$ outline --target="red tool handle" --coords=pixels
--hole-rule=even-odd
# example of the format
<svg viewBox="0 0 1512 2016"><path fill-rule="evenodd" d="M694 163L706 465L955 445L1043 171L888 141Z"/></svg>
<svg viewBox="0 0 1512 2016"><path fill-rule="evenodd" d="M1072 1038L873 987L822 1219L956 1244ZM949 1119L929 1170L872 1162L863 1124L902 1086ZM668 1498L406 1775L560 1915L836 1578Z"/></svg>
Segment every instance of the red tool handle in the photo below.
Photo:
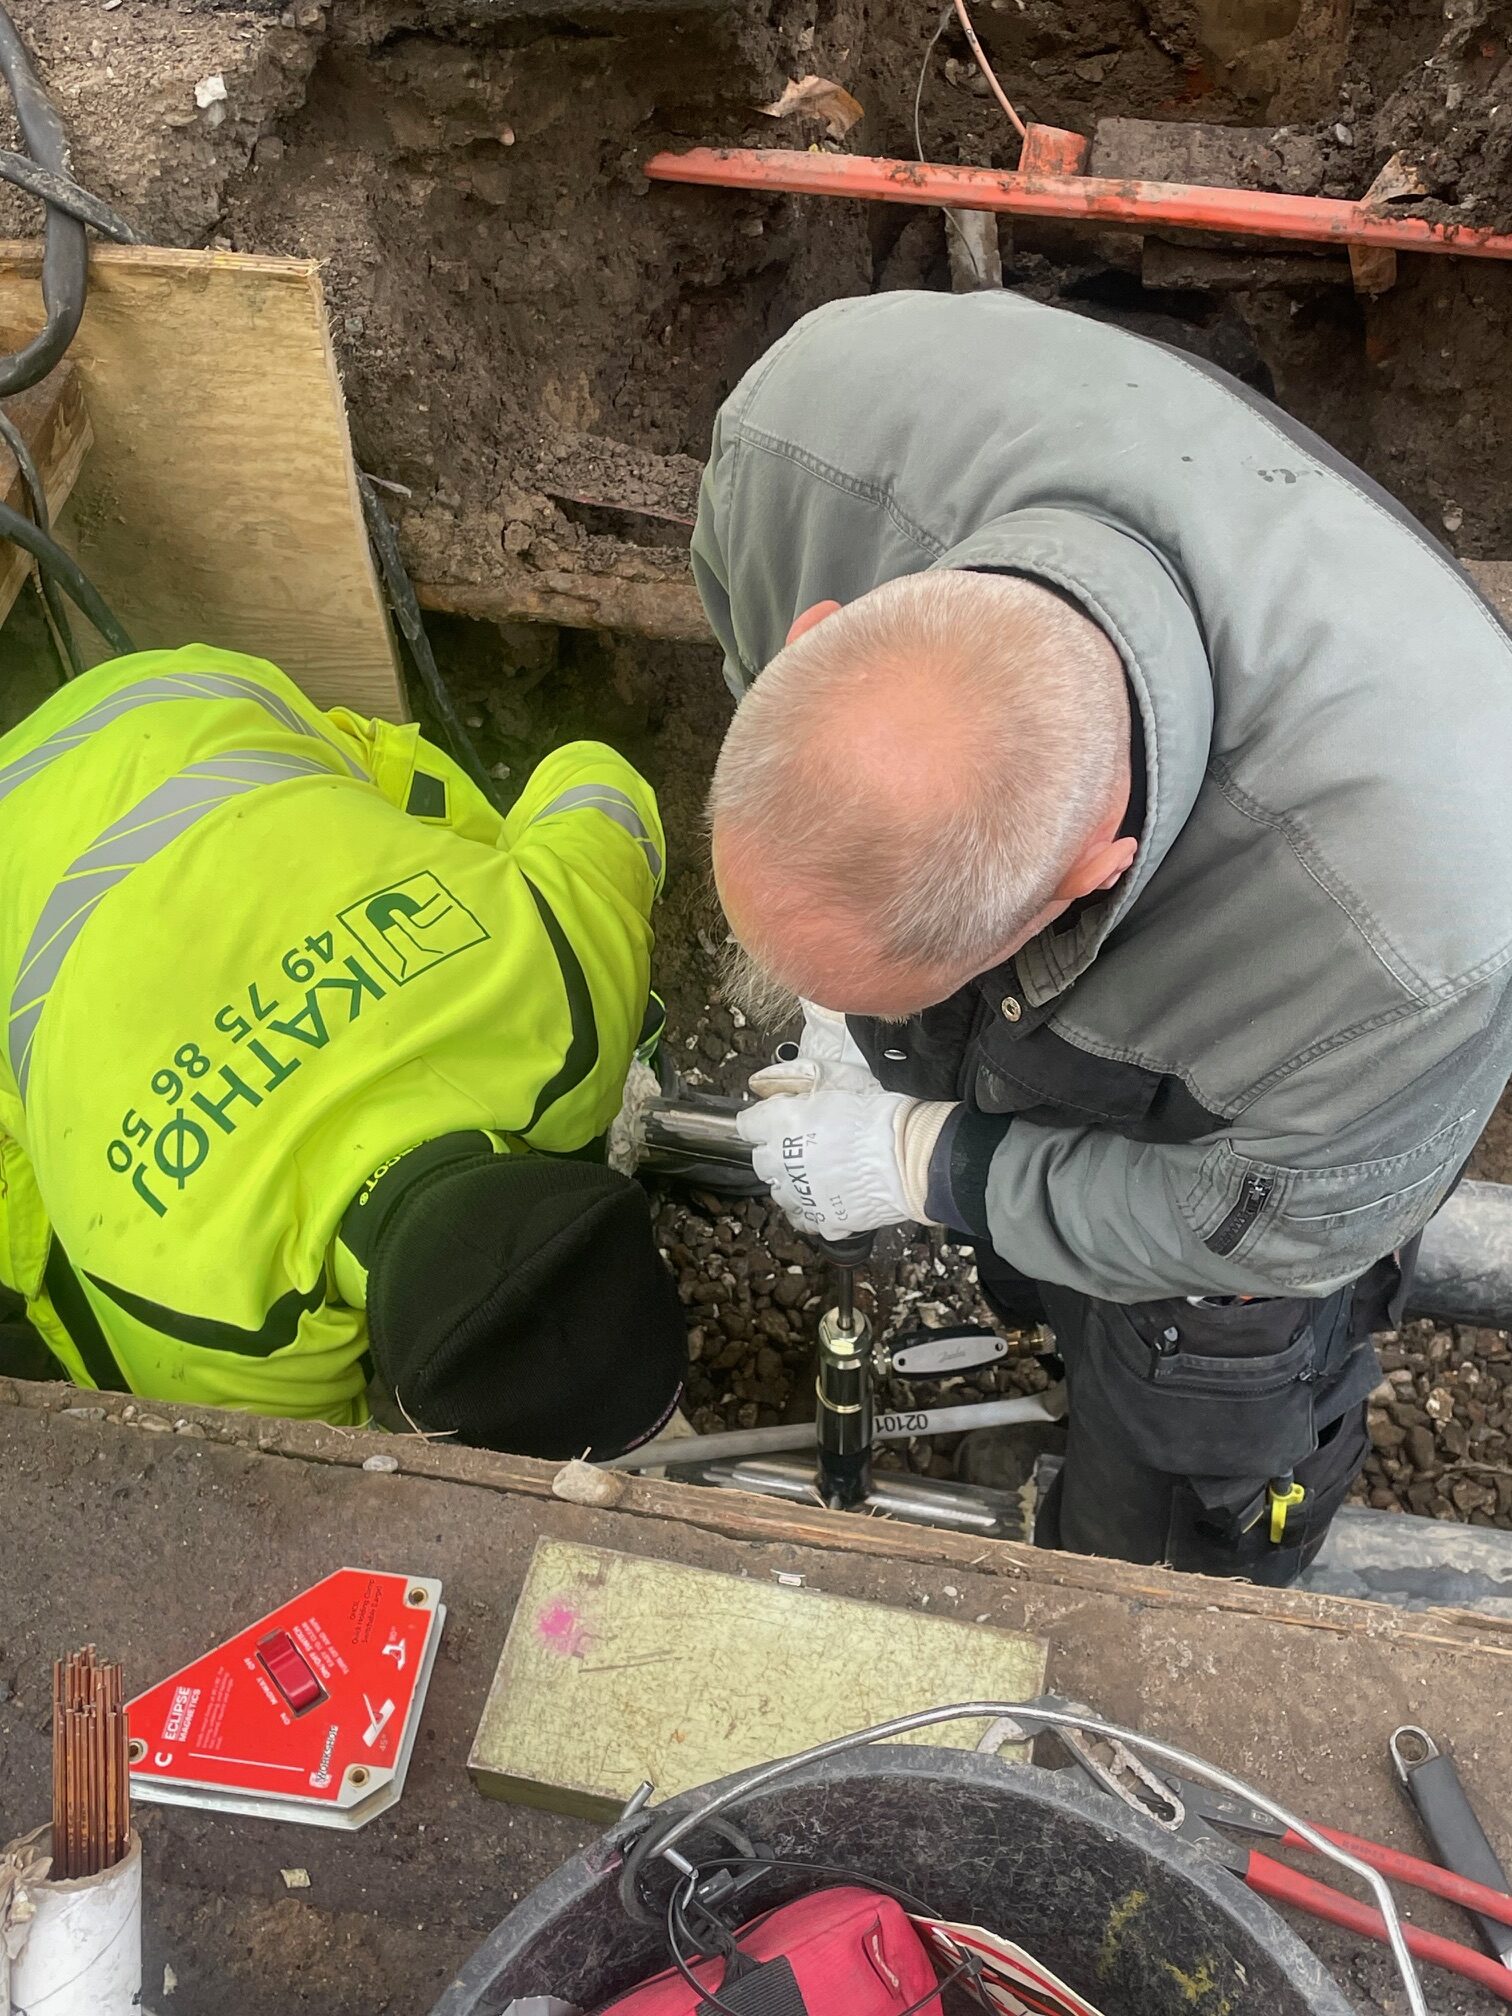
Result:
<svg viewBox="0 0 1512 2016"><path fill-rule="evenodd" d="M1319 1826L1316 1831L1338 1846L1394 1880L1438 1896L1478 1914L1512 1926L1512 1894L1487 1887L1424 1860L1341 1831ZM1282 1846L1316 1853L1301 1836L1289 1830L1282 1837Z"/></svg>
<svg viewBox="0 0 1512 2016"><path fill-rule="evenodd" d="M1243 1878L1256 1893L1385 1944L1388 1938L1384 1919L1376 1910L1261 1853L1252 1851ZM1488 1956L1432 1933L1405 1924L1403 1928L1408 1949L1417 1957L1478 1983L1503 2000L1512 2003L1512 1972Z"/></svg>

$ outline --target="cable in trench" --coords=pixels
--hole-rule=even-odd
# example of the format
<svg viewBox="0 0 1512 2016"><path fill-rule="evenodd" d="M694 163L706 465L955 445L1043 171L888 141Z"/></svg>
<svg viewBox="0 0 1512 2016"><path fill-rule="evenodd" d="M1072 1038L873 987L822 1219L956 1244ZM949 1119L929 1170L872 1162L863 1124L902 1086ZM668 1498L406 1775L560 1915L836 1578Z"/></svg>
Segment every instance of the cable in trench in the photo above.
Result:
<svg viewBox="0 0 1512 2016"><path fill-rule="evenodd" d="M396 626L402 635L457 762L491 805L502 813L505 809L495 785L465 727L435 659L412 583L403 562L395 531L371 477L359 470L357 480L369 536L378 564Z"/></svg>
<svg viewBox="0 0 1512 2016"><path fill-rule="evenodd" d="M44 202L45 214L41 280L45 317L43 328L19 350L0 358L0 400L21 393L40 381L63 360L82 320L88 289L88 225L121 242L136 242L130 227L106 204L73 182L66 132L10 14L0 4L0 71L14 107L26 153L0 152L0 177ZM59 591L71 599L118 654L134 651L133 641L77 563L52 537L40 476L14 424L4 415L0 435L16 458L33 515L30 519L0 502L0 535L23 547L37 561L42 591L65 654L65 677L77 672L78 661Z"/></svg>

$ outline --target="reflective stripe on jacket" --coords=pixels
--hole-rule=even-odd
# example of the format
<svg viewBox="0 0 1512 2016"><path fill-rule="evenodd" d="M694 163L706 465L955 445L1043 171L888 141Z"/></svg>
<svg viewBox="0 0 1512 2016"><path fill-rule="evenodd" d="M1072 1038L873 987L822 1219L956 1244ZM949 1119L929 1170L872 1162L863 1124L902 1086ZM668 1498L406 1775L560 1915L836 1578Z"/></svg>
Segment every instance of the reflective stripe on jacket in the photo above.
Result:
<svg viewBox="0 0 1512 2016"><path fill-rule="evenodd" d="M545 759L504 819L450 760L408 728L317 710L282 673L260 661L196 646L116 660L62 689L0 743L0 1276L18 1290L72 1378L158 1397L349 1422L365 1418L364 1321L331 1288L328 1254L343 1211L374 1168L419 1142L459 1129L490 1128L520 1148L570 1154L595 1140L616 1113L648 996L652 902L663 881L664 837L651 787L610 748L578 742Z"/></svg>

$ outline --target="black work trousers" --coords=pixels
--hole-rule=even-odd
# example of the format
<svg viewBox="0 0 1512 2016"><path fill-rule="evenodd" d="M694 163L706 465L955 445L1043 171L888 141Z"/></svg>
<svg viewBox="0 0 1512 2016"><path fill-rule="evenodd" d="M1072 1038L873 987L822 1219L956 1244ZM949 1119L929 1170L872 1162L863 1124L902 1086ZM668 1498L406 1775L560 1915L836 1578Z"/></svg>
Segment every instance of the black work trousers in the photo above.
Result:
<svg viewBox="0 0 1512 2016"><path fill-rule="evenodd" d="M1381 1376L1370 1334L1398 1323L1418 1246L1415 1240L1400 1256L1379 1262L1359 1281L1323 1299L1176 1298L1124 1306L1028 1279L986 1247L978 1247L979 1277L990 1304L1007 1323L1047 1322L1066 1370L1069 1406L1066 1460L1038 1513L1035 1537L1039 1545L1275 1585L1291 1582L1316 1552L1367 1455L1366 1397Z"/></svg>

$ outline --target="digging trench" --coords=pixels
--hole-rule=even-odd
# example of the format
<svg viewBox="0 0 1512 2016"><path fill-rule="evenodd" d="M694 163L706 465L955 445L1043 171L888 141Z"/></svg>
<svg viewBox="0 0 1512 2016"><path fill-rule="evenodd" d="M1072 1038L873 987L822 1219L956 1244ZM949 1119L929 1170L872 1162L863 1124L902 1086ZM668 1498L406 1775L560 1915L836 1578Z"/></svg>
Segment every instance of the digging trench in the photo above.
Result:
<svg viewBox="0 0 1512 2016"><path fill-rule="evenodd" d="M954 28L925 0L299 0L10 0L72 132L76 172L157 241L320 258L361 463L394 485L406 555L431 612L436 651L488 762L515 783L554 741L586 731L620 745L660 790L674 853L658 956L674 1061L689 1084L737 1091L779 1033L747 1028L717 994L718 937L701 839L701 798L729 705L686 575L686 550L701 458L716 405L742 370L803 311L833 296L951 284L942 218L936 211L648 186L639 165L660 146L823 143L822 126L773 125L754 110L810 72L841 82L865 108L849 149L911 155L916 90L922 151L930 160L1012 166L1015 141ZM1243 172L1264 187L1357 197L1398 150L1421 169L1423 214L1512 229L1512 9L1484 0L978 0L979 31L1005 86L1030 117L1087 132L1112 117L1264 129ZM1005 284L1200 353L1268 392L1394 491L1449 548L1467 560L1512 560L1512 387L1507 376L1512 271L1492 262L1404 257L1389 292L1357 297L1346 265L1024 223L1000 231ZM823 1287L806 1248L768 1207L693 1195L662 1198L658 1223L693 1325L692 1416L700 1429L774 1424L812 1410L810 1341ZM1505 1333L1415 1325L1386 1340L1363 1495L1374 1505L1512 1527L1512 1348ZM979 1315L970 1257L944 1240L898 1234L882 1244L867 1289L885 1335ZM1050 1382L1039 1337L1023 1336L1006 1365L934 1398L1038 1390ZM0 720L30 700L23 614L0 642ZM1480 1147L1474 1173L1512 1180L1512 1107L1503 1107ZM888 1458L944 1475L957 1452L936 1441ZM215 76L226 93L200 108L194 87ZM1454 778L1428 816L1454 818ZM0 221L19 233L35 227L20 205Z"/></svg>

